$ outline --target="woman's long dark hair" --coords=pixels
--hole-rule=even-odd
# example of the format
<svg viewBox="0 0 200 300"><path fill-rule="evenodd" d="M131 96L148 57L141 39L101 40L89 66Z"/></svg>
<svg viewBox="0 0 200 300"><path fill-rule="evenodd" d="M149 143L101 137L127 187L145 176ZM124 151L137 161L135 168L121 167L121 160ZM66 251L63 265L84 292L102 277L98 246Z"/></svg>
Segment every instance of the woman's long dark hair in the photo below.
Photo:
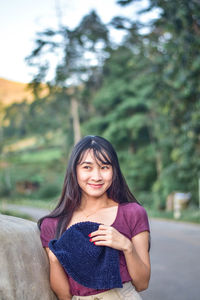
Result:
<svg viewBox="0 0 200 300"><path fill-rule="evenodd" d="M69 160L64 182L62 193L59 201L57 205L53 211L49 215L45 216L38 221L38 227L40 228L42 221L46 218L59 218L58 223L56 231L55 238L59 238L65 230L70 221L74 211L81 203L81 190L78 184L77 180L76 169L77 165L81 160L84 154L88 149L92 149L95 157L99 161L103 163L112 165L113 172L113 176L112 183L107 192L108 197L112 199L118 203L133 202L137 202L137 201L129 189L120 169L118 158L116 153L112 145L105 139L101 137L97 136L87 136L82 139L75 145L73 149Z"/></svg>

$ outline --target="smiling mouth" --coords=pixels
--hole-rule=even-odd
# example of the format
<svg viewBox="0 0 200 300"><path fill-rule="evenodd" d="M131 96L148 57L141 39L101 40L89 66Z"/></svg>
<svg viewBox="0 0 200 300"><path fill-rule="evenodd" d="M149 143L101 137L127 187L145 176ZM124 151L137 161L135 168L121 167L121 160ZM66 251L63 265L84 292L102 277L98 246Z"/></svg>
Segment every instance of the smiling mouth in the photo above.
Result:
<svg viewBox="0 0 200 300"><path fill-rule="evenodd" d="M102 187L104 185L102 184L88 184L90 187L95 188L97 189Z"/></svg>

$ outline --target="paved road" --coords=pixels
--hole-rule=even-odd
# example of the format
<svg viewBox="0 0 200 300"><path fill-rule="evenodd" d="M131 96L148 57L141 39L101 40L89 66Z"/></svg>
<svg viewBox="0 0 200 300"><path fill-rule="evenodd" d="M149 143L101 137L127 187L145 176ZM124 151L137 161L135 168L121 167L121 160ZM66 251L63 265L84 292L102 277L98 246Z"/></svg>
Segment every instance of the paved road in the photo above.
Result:
<svg viewBox="0 0 200 300"><path fill-rule="evenodd" d="M170 221L151 220L151 235L152 239L151 246L151 252L152 274L149 289L142 293L144 300L200 300L200 226L191 224L181 223Z"/></svg>
<svg viewBox="0 0 200 300"><path fill-rule="evenodd" d="M151 248L150 255L151 253L152 272L150 284L148 290L141 293L143 300L200 300L200 225L195 225L191 224L160 220L150 219L151 231ZM21 206L20 211L31 215L36 220L49 212L46 210L39 210L35 208ZM17 210L17 206L13 206L8 207Z"/></svg>
<svg viewBox="0 0 200 300"><path fill-rule="evenodd" d="M30 215L31 218L35 221L36 221L40 218L48 214L49 211L45 209L41 209L27 206L21 206L13 204L5 204L5 209L16 211L18 211L25 214Z"/></svg>

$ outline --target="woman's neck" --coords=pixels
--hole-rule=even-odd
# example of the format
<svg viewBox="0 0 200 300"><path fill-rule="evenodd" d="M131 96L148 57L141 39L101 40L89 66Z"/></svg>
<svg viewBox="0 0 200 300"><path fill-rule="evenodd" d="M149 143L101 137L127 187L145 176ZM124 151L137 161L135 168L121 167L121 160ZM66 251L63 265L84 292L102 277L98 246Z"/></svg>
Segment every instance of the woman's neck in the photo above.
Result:
<svg viewBox="0 0 200 300"><path fill-rule="evenodd" d="M98 210L102 208L109 207L111 203L113 200L108 198L107 196L105 197L98 198L86 197L83 196L81 200L81 204L79 208L81 210L85 211Z"/></svg>

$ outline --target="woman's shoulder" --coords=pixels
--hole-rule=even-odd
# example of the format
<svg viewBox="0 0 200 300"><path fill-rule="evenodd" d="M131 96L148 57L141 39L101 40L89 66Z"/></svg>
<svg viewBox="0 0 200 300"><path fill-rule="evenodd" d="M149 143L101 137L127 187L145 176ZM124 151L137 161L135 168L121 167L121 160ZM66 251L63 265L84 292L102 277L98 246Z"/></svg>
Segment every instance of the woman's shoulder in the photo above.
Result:
<svg viewBox="0 0 200 300"><path fill-rule="evenodd" d="M125 203L121 203L120 205L120 209L126 213L128 214L132 214L136 215L137 214L141 215L142 214L146 214L146 211L144 207L137 202L127 202Z"/></svg>
<svg viewBox="0 0 200 300"><path fill-rule="evenodd" d="M41 227L40 226L41 230L47 229L48 228L52 228L52 229L56 228L58 222L58 218L48 217L46 217L42 220Z"/></svg>
<svg viewBox="0 0 200 300"><path fill-rule="evenodd" d="M143 206L136 202L129 202L125 203L121 203L119 206L120 211L118 215L117 222L114 224L120 229L130 238L143 231L150 231L148 217L145 209Z"/></svg>
<svg viewBox="0 0 200 300"><path fill-rule="evenodd" d="M48 244L50 240L54 238L56 230L56 227L58 222L58 218L46 217L42 220L42 222L40 228L40 236L43 247L48 247Z"/></svg>
<svg viewBox="0 0 200 300"><path fill-rule="evenodd" d="M132 202L128 203L124 203L120 204L120 208L121 212L119 214L119 220L118 220L125 228L127 225L130 230L130 236L132 237L137 234L143 231L150 231L149 227L149 223L147 213L144 207L138 203L136 202Z"/></svg>

